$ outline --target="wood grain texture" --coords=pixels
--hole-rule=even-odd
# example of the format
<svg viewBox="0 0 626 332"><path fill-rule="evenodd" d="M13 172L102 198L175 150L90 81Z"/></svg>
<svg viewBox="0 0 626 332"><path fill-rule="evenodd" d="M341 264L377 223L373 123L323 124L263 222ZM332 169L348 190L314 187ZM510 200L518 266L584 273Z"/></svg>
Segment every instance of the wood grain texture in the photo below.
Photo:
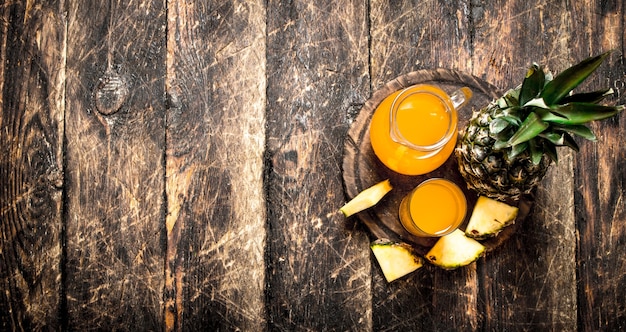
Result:
<svg viewBox="0 0 626 332"><path fill-rule="evenodd" d="M561 163L553 165L536 193L534 210L519 232L498 251L487 257L480 269L482 283L481 308L483 323L486 330L522 330L534 327L547 330L576 330L576 243L573 204L574 190L572 162L570 152L560 150ZM570 26L575 13L567 3L544 1L504 1L487 4L476 4L472 6L473 24L473 74L482 77L505 90L515 87L521 83L528 67L535 62L556 73L564 69L563 62L569 58L568 51L573 46L568 43Z"/></svg>
<svg viewBox="0 0 626 332"><path fill-rule="evenodd" d="M443 68L459 70L468 72L471 64L471 39L472 23L468 15L471 4L467 1L447 1L433 0L421 1L417 0L395 1L376 0L370 2L371 40L371 67L372 85L375 91L387 82L398 76L420 69L428 69Z"/></svg>
<svg viewBox="0 0 626 332"><path fill-rule="evenodd" d="M163 325L164 253L164 189L165 113L164 90L166 23L164 3L156 2L105 1L101 2L68 2L68 46L67 63L66 158L67 198L66 207L67 253L65 285L67 293L67 328L71 330L161 330Z"/></svg>
<svg viewBox="0 0 626 332"><path fill-rule="evenodd" d="M367 3L361 1L269 1L267 11L267 77L268 91L267 136L268 240L267 257L268 273L267 290L269 329L278 331L329 330L371 330L370 257L367 238L363 232L355 232L352 225L337 211L344 201L340 167L343 153L343 141L355 104L362 103L367 98L369 82L368 69Z"/></svg>
<svg viewBox="0 0 626 332"><path fill-rule="evenodd" d="M266 218L263 181L263 154L265 143L265 7L264 1L195 2L170 0L168 4L168 34L167 89L169 104L167 123L167 188L168 205L167 220L166 313L165 330L260 331L266 326L264 295L265 267L264 257Z"/></svg>
<svg viewBox="0 0 626 332"><path fill-rule="evenodd" d="M580 330L615 331L626 329L626 276L626 258L621 250L626 242L626 174L623 170L626 166L626 114L622 113L616 117L595 123L591 126L598 137L598 142L584 142L574 160L576 196L575 203L578 231L577 263L578 271L578 325ZM624 30L626 19L624 2L589 1L577 4L573 7L581 16L572 27L572 43L583 46L571 50L572 63L588 56L608 50L614 50L605 62L588 80L584 89L614 88L614 95L605 101L610 104L626 104L626 65L625 61L626 37Z"/></svg>
<svg viewBox="0 0 626 332"><path fill-rule="evenodd" d="M62 140L63 136L65 31L65 20L59 3L55 1L44 1L34 5L22 0L0 5L0 258L0 330L59 330L63 324L60 318L62 302L61 265L62 259L61 238L63 169Z"/></svg>
<svg viewBox="0 0 626 332"><path fill-rule="evenodd" d="M389 80L422 69L448 68L477 77L501 91L517 86L533 60L557 73L589 55L612 49L613 53L582 89L612 87L616 93L606 101L612 104L626 104L625 24L626 12L624 1L418 0L227 1L11 0L0 3L0 330L20 330L413 331L417 330L540 331L617 331L626 329L626 214L624 200L626 152L625 114L591 125L599 137L596 143L582 141L580 154L560 150L560 163L553 166L537 192L534 208L517 233L470 267L447 272L429 265L392 283L387 283L368 245L377 236L354 218L344 218L337 210L345 201L342 170L346 137L364 102Z"/></svg>

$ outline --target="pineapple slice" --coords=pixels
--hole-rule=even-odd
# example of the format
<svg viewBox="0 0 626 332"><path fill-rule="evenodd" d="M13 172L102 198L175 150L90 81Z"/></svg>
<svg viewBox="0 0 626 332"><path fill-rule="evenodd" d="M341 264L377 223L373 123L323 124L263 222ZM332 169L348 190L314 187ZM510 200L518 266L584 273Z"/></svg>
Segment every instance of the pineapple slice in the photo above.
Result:
<svg viewBox="0 0 626 332"><path fill-rule="evenodd" d="M505 227L513 223L518 213L518 208L496 200L480 195L474 208L465 232L466 236L476 239L485 239L496 235Z"/></svg>
<svg viewBox="0 0 626 332"><path fill-rule="evenodd" d="M408 244L399 242L395 242L385 239L380 239L371 243L370 247L380 266L387 282L391 282L412 272L423 266L423 259L415 253L414 249Z"/></svg>
<svg viewBox="0 0 626 332"><path fill-rule="evenodd" d="M466 237L463 231L457 229L451 233L440 238L426 255L426 258L433 264L445 269L453 269L470 264L479 258L486 248L483 245L474 239Z"/></svg>
<svg viewBox="0 0 626 332"><path fill-rule="evenodd" d="M340 208L340 211L347 217L371 207L377 204L392 188L389 180L384 180L364 190Z"/></svg>

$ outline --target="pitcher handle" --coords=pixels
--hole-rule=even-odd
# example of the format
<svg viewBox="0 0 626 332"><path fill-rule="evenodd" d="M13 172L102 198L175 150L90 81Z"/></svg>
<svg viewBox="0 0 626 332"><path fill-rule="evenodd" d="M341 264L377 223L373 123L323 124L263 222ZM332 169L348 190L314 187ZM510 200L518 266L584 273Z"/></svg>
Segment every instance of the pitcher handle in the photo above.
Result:
<svg viewBox="0 0 626 332"><path fill-rule="evenodd" d="M472 98L473 94L473 92L467 87L463 87L455 91L450 95L450 99L452 103L454 108L458 110L459 109L467 104L468 101Z"/></svg>

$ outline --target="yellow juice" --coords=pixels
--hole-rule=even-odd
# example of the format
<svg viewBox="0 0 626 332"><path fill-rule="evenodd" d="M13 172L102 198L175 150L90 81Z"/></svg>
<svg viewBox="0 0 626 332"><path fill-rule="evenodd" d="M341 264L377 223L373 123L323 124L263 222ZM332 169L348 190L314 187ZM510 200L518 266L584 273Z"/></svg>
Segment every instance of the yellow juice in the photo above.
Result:
<svg viewBox="0 0 626 332"><path fill-rule="evenodd" d="M397 131L409 144L426 147L441 143L445 139L450 139L441 147L431 151L423 150L417 150L392 138L390 134L392 130L391 113L392 104L401 91L396 92L383 100L374 113L370 125L370 137L373 150L382 163L392 170L405 175L418 175L430 172L442 165L448 158L454 149L457 138L457 123L456 113L446 93L437 87L429 85L419 85L419 92L409 94L399 103L395 117Z"/></svg>
<svg viewBox="0 0 626 332"><path fill-rule="evenodd" d="M466 200L464 195L460 188L450 181L443 179L431 179L425 181L417 187L408 195L403 199L400 205L399 212L400 221L405 229L410 233L417 236L428 237L436 237L445 235L455 230L462 222L465 217L467 206Z"/></svg>

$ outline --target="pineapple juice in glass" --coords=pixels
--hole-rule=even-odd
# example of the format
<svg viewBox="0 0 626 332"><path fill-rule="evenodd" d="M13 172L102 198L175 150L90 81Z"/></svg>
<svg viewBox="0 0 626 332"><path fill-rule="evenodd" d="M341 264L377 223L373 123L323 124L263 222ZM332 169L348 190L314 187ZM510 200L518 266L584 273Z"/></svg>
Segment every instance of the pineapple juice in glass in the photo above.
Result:
<svg viewBox="0 0 626 332"><path fill-rule="evenodd" d="M402 226L410 233L419 237L438 237L446 235L457 229L464 219L467 211L467 201L461 189L455 184L448 180L440 178L433 178L423 182L407 195L402 201L399 208L399 215Z"/></svg>
<svg viewBox="0 0 626 332"><path fill-rule="evenodd" d="M384 99L374 112L370 125L370 137L373 150L382 163L395 172L407 175L420 175L433 171L446 161L454 149L456 143L458 131L457 124L458 120L456 110L464 105L472 96L472 91L465 87L460 89L449 95L438 87L426 84L419 84L394 93Z"/></svg>

